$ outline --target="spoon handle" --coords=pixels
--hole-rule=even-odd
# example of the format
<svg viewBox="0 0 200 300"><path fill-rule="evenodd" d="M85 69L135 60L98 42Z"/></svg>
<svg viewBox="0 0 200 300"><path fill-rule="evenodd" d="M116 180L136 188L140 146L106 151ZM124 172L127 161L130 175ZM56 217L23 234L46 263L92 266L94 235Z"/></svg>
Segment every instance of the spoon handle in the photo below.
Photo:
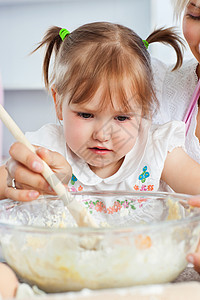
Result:
<svg viewBox="0 0 200 300"><path fill-rule="evenodd" d="M71 193L69 193L65 187L48 165L43 160L44 169L42 173L43 176L59 197L63 200L64 204L68 209L78 225L78 226L91 227L98 227L88 212L86 208L73 197ZM21 130L10 116L6 111L0 103L0 118L5 125L17 141L21 142L23 144L33 152L36 153L35 149L31 143L27 139Z"/></svg>

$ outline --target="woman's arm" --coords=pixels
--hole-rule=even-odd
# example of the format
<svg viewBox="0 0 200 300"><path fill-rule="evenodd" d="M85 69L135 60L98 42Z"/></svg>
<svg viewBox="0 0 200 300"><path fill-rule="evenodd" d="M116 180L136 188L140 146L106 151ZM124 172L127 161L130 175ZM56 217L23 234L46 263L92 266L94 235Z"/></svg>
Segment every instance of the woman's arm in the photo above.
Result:
<svg viewBox="0 0 200 300"><path fill-rule="evenodd" d="M198 195L190 199L189 202L190 206L200 207L200 165L191 158L180 148L176 148L170 153L169 153L165 163L162 175L162 179L171 186L174 191L182 193L194 194ZM200 241L195 253L189 253L187 256L187 260L194 265L195 270L200 273Z"/></svg>
<svg viewBox="0 0 200 300"><path fill-rule="evenodd" d="M187 258L188 262L192 263L194 266L195 270L199 273L200 273L200 241L198 245L195 253L189 253L187 256ZM196 196L194 197L190 199L189 199L188 203L192 206L196 207L200 207L200 196Z"/></svg>

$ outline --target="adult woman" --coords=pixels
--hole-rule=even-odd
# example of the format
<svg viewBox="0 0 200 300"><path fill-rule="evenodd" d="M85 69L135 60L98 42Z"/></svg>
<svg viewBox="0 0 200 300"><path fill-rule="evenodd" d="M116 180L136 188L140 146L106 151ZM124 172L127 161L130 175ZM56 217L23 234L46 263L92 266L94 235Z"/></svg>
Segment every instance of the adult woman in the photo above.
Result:
<svg viewBox="0 0 200 300"><path fill-rule="evenodd" d="M189 46L194 57L193 59L184 62L181 68L172 72L171 70L171 66L167 66L160 62L152 60L155 77L155 85L157 92L157 96L160 103L160 107L159 111L154 118L154 122L160 124L173 120L179 120L184 121L191 103L194 91L200 77L200 0L171 0L174 6L174 10L177 17L180 17L181 13L184 11L182 23L183 34ZM191 121L186 138L186 149L188 154L195 160L200 163L200 147L199 143L200 139L200 115L199 104L198 101L194 104L194 109L191 117Z"/></svg>

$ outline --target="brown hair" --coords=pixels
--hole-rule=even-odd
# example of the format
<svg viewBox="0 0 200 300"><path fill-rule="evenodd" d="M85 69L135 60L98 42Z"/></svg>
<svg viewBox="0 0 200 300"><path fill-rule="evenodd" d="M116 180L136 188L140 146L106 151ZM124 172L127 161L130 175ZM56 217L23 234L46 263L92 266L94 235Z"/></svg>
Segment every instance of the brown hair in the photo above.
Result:
<svg viewBox="0 0 200 300"><path fill-rule="evenodd" d="M48 89L53 84L60 98L60 102L56 104L59 108L67 93L70 102L76 103L90 101L95 94L101 83L105 86L104 91L106 92L102 96L102 105L105 106L110 102L113 106L112 93L113 91L118 93L122 109L130 109L132 100L142 106L144 116L150 116L157 100L154 91L154 87L151 66L150 56L141 38L132 30L122 25L105 22L96 22L81 26L65 37L63 42L59 35L60 27L51 27L46 33L42 41L34 51L46 44L46 51L43 66L43 72L45 84ZM147 39L148 43L159 42L165 43L170 45L175 49L177 56L177 62L174 69L178 68L182 63L182 54L180 45L182 45L182 39L178 37L173 28L155 30ZM123 82L126 77L132 92L132 99L127 99L126 93ZM51 74L49 77L49 69L51 58L54 51L54 66Z"/></svg>

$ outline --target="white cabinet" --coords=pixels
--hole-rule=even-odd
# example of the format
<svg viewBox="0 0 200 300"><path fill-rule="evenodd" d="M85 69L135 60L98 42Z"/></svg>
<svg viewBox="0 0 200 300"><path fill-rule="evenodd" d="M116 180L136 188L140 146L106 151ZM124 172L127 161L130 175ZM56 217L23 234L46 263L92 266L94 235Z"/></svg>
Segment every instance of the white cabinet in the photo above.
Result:
<svg viewBox="0 0 200 300"><path fill-rule="evenodd" d="M48 122L56 122L52 99L43 91L42 70L42 63L43 57L42 50L30 56L28 55L42 38L44 33L50 26L55 25L68 28L71 31L82 24L95 21L108 21L120 23L132 28L145 39L148 34L150 27L150 8L151 4L150 0L47 0L0 0L0 72L2 76L3 85L5 90L4 105L6 109L24 132L35 130ZM3 127L3 142L0 134L0 148L3 144L3 155L7 158L10 145L14 140L7 128Z"/></svg>
<svg viewBox="0 0 200 300"><path fill-rule="evenodd" d="M3 83L5 89L40 89L43 87L42 76L42 62L43 56L41 51L32 55L28 55L42 38L44 33L51 25L55 25L65 27L71 31L84 23L96 21L107 21L118 22L134 29L139 35L145 39L150 32L156 27L177 25L173 19L173 13L170 0L107 0L14 0L0 0L0 71ZM168 62L174 61L175 56L174 52L168 47L159 45L157 42L148 49L155 56Z"/></svg>
<svg viewBox="0 0 200 300"><path fill-rule="evenodd" d="M29 54L35 47L42 38L46 30L53 25L64 27L71 31L81 25L85 23L96 21L109 21L122 24L134 29L144 40L155 26L171 25L172 21L172 10L170 4L170 0L70 0L0 0L0 71L5 91L5 99L4 103L5 107L23 131L30 131L35 130L47 122L55 122L55 115L53 107L53 102L43 90L42 71L42 65L43 55L41 51L30 56ZM173 59L172 55L168 47L164 47L160 50L159 45L150 45L149 51L162 59L170 61ZM8 156L8 150L10 145L14 140L6 128L3 128L3 143L1 141L2 137L0 135L0 148L3 144L3 152L4 156Z"/></svg>
<svg viewBox="0 0 200 300"><path fill-rule="evenodd" d="M34 48L38 42L42 39L43 35L48 28L53 25L64 27L71 31L84 23L96 21L108 21L117 22L132 28L143 37L145 38L149 32L150 24L150 10L151 2L147 0L67 0L63 1L33 0L9 0L5 1L0 1L0 70L2 77L4 88L9 89L40 89L43 85L41 72L42 70L42 50L30 56L28 55Z"/></svg>

